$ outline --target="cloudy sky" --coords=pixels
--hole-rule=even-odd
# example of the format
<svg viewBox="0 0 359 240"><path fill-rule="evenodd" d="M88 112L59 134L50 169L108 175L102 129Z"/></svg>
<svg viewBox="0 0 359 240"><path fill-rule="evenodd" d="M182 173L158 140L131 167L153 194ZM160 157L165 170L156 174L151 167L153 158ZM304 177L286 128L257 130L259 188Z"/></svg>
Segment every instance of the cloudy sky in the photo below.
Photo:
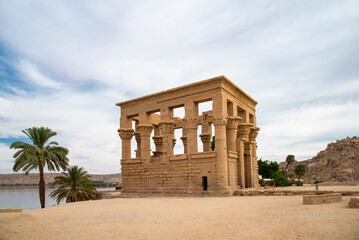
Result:
<svg viewBox="0 0 359 240"><path fill-rule="evenodd" d="M284 161L287 154L295 154L297 161L310 158L325 148L327 143L350 136L359 135L359 1L198 1L30 1L16 1L0 0L0 173L11 173L14 152L7 147L15 140L26 140L21 130L34 126L48 126L59 134L53 139L70 150L69 156L71 163L83 166L91 173L120 173L121 141L117 134L120 110L114 103L221 75L225 75L257 101L257 124L261 129L258 138L258 156L273 161Z"/></svg>

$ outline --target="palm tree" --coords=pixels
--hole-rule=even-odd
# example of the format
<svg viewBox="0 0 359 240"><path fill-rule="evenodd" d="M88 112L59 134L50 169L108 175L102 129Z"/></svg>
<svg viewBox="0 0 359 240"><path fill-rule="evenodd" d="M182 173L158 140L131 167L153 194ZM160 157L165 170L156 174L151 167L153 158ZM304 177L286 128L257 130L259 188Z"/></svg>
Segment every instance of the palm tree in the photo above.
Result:
<svg viewBox="0 0 359 240"><path fill-rule="evenodd" d="M290 164L294 163L295 161L295 156L293 155L287 155L286 160L287 165L286 165L285 169L285 173L287 174L287 170Z"/></svg>
<svg viewBox="0 0 359 240"><path fill-rule="evenodd" d="M39 169L39 193L41 208L45 208L45 190L44 171L44 167L48 166L47 167L49 171L60 171L60 169L66 170L68 166L69 159L67 157L68 153L68 149L63 147L58 146L58 143L53 141L47 144L48 140L54 136L58 134L47 127L42 127L38 128L36 127L32 127L21 131L26 134L32 142L32 144L20 141L16 141L11 144L9 148L18 150L14 155L15 162L13 167L13 171L17 172L20 170L25 171L26 176L31 170L35 170Z"/></svg>
<svg viewBox="0 0 359 240"><path fill-rule="evenodd" d="M61 185L57 189L51 192L50 197L55 198L58 205L62 200L66 198L66 202L75 202L79 200L88 200L93 198L96 193L96 189L93 182L90 178L92 177L88 175L86 171L81 167L75 166L71 166L67 169L67 173L63 172L63 176L58 176L54 178L56 180L52 183L55 185Z"/></svg>
<svg viewBox="0 0 359 240"><path fill-rule="evenodd" d="M306 174L306 166L302 164L300 164L296 166L295 169L295 173L298 177L298 182L296 183L300 184L300 178Z"/></svg>

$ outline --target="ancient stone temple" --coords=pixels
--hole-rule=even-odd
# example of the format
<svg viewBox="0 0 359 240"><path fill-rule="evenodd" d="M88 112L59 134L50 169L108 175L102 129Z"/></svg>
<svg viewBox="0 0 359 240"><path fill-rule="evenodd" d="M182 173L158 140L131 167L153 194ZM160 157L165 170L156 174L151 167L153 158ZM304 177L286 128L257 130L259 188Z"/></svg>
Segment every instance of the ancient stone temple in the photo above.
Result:
<svg viewBox="0 0 359 240"><path fill-rule="evenodd" d="M258 187L258 171L256 151L256 139L259 129L256 125L255 105L258 103L224 76L217 77L115 104L121 108L121 113L119 134L122 141L122 175L123 195L196 195L200 194L229 195L238 190ZM199 112L199 105L206 102L212 105L212 110ZM174 154L174 146L180 142L183 150L181 154ZM174 111L184 108L184 114L182 118L174 116ZM178 129L183 135L176 141L175 134ZM214 135L214 150L211 149L211 141ZM131 140L134 136L132 147L137 145L136 150L131 149ZM154 147L151 151L151 140ZM131 157L131 151L136 153Z"/></svg>

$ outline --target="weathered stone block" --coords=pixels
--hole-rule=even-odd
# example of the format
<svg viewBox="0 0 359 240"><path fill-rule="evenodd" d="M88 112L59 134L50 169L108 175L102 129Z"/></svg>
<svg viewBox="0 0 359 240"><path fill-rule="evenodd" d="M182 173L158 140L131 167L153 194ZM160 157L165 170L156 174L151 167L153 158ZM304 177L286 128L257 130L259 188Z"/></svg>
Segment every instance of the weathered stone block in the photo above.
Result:
<svg viewBox="0 0 359 240"><path fill-rule="evenodd" d="M316 204L331 203L338 202L342 201L342 194L338 193L332 193L332 194L314 195L307 195L303 196L303 204Z"/></svg>
<svg viewBox="0 0 359 240"><path fill-rule="evenodd" d="M348 204L350 208L359 208L359 199L357 198L351 198Z"/></svg>

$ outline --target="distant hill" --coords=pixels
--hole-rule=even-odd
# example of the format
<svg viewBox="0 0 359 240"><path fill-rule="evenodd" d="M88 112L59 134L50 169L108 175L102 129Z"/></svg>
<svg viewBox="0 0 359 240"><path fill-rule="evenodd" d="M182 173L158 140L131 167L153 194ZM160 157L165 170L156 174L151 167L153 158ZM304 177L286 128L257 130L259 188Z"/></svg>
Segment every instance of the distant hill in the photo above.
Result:
<svg viewBox="0 0 359 240"><path fill-rule="evenodd" d="M347 137L346 139L338 140L335 142L328 144L326 149L320 152L314 157L310 159L303 161L294 163L289 166L288 171L294 173L294 169L298 164L302 164L306 165L307 169L307 173L304 177L304 180L309 182L315 180L321 180L327 182L344 182L359 181L359 137L353 137L351 138ZM280 162L280 169L284 170L287 162Z"/></svg>
<svg viewBox="0 0 359 240"><path fill-rule="evenodd" d="M23 173L15 173L11 174L0 174L0 185L9 185L24 184L28 185L33 184L38 184L39 180L39 174L37 173L28 173L30 174L26 175ZM115 174L89 174L92 176L92 180L94 181L113 182L121 182L121 175L122 174L119 173ZM61 173L45 173L44 176L45 183L47 184L54 181L54 177L61 175Z"/></svg>

